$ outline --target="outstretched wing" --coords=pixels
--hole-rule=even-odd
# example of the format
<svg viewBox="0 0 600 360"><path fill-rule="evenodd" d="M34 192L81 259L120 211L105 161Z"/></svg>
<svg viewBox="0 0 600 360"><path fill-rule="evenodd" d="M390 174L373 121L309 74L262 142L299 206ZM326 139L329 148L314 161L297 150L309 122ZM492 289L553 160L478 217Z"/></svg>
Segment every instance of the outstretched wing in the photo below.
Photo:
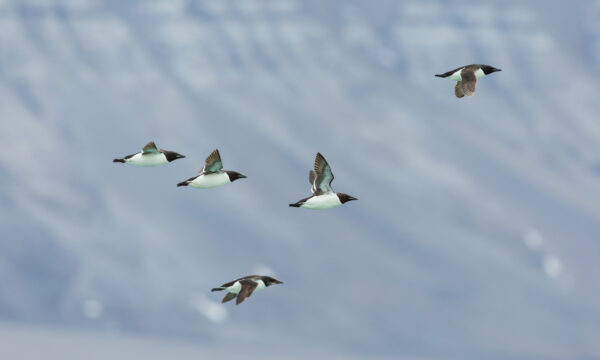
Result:
<svg viewBox="0 0 600 360"><path fill-rule="evenodd" d="M237 296L236 303L236 305L238 305L244 301L247 297L250 297L253 292L256 288L258 284L258 283L251 280L241 280L240 282L242 286L241 290Z"/></svg>
<svg viewBox="0 0 600 360"><path fill-rule="evenodd" d="M156 154L160 153L159 149L158 149L153 141L151 141L143 147L142 152L144 154Z"/></svg>
<svg viewBox="0 0 600 360"><path fill-rule="evenodd" d="M223 299L222 298L222 303L225 303L231 300L237 296L237 294L233 293L227 293Z"/></svg>
<svg viewBox="0 0 600 360"><path fill-rule="evenodd" d="M461 71L461 81L459 82L460 86L460 89L464 95L469 96L473 96L474 92L475 92L477 79L474 71L466 68Z"/></svg>
<svg viewBox="0 0 600 360"><path fill-rule="evenodd" d="M461 98L464 97L464 93L462 91L461 87L461 83L462 82L458 81L455 86L454 92L455 90L455 95L457 98Z"/></svg>
<svg viewBox="0 0 600 360"><path fill-rule="evenodd" d="M309 182L312 186L313 185L316 178L316 174L314 170L310 170L309 173Z"/></svg>
<svg viewBox="0 0 600 360"><path fill-rule="evenodd" d="M332 180L333 182L334 176L330 167L324 157L319 152L316 155L314 166L314 172L316 176L312 184L312 190L313 194L318 195L333 192L331 185Z"/></svg>
<svg viewBox="0 0 600 360"><path fill-rule="evenodd" d="M222 163L218 149L216 149L205 159L205 164L201 172L202 173L216 173L221 171L223 166L222 167Z"/></svg>

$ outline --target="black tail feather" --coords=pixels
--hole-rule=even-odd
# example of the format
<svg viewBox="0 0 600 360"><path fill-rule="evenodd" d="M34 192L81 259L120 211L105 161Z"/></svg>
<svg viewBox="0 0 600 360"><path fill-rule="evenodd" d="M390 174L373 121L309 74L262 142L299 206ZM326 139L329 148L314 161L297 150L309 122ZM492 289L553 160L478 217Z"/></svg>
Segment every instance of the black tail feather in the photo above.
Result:
<svg viewBox="0 0 600 360"><path fill-rule="evenodd" d="M177 184L177 187L184 186L188 186L188 180L181 182Z"/></svg>
<svg viewBox="0 0 600 360"><path fill-rule="evenodd" d="M290 207L301 207L301 203L295 203L293 204L289 204Z"/></svg>
<svg viewBox="0 0 600 360"><path fill-rule="evenodd" d="M125 163L125 159L113 159L113 162L116 163Z"/></svg>
<svg viewBox="0 0 600 360"><path fill-rule="evenodd" d="M221 291L225 289L221 287L217 287L219 288L215 288L211 289L211 292L217 291Z"/></svg>

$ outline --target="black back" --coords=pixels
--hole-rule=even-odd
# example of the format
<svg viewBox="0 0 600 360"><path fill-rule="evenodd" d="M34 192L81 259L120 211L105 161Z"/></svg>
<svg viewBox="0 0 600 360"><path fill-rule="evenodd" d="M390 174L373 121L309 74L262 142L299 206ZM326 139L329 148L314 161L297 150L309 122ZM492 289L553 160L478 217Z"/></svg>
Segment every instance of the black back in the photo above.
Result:
<svg viewBox="0 0 600 360"><path fill-rule="evenodd" d="M231 281L220 286L223 288L225 288L233 285L236 281L249 280L255 281L260 280L264 282L266 286L268 286L274 283L283 283L269 276L252 275L248 275Z"/></svg>
<svg viewBox="0 0 600 360"><path fill-rule="evenodd" d="M467 69L471 69L475 71L479 68L481 68L485 75L487 75L493 72L500 71L502 71L501 70L491 66L487 65L473 64L469 64L471 65L462 66L446 72L442 74L437 74L434 76L439 77L443 77L443 78L447 77L451 75L457 71L464 68Z"/></svg>

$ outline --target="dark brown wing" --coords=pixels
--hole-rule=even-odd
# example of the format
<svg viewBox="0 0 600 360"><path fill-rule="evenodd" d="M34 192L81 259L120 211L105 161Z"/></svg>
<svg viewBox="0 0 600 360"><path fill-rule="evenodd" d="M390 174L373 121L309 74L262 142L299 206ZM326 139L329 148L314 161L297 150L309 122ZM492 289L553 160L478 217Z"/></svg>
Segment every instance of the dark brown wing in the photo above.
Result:
<svg viewBox="0 0 600 360"><path fill-rule="evenodd" d="M314 170L310 170L309 173L309 183L312 185L314 182L316 178L316 174Z"/></svg>
<svg viewBox="0 0 600 360"><path fill-rule="evenodd" d="M160 152L153 141L151 141L143 147L142 152L144 154L150 154L154 153L155 154Z"/></svg>
<svg viewBox="0 0 600 360"><path fill-rule="evenodd" d="M222 303L225 303L233 299L238 295L234 293L227 293L227 295L222 299Z"/></svg>
<svg viewBox="0 0 600 360"><path fill-rule="evenodd" d="M462 82L458 81L455 86L454 92L455 90L455 95L457 98L461 98L465 96L464 95L461 89L461 83Z"/></svg>
<svg viewBox="0 0 600 360"><path fill-rule="evenodd" d="M213 173L220 172L222 169L222 163L218 149L216 149L205 159L205 164L201 172L204 173Z"/></svg>
<svg viewBox="0 0 600 360"><path fill-rule="evenodd" d="M333 182L334 176L330 167L325 159L322 154L318 152L315 157L314 170L316 177L313 183L312 190L313 194L318 195L333 192L331 185L332 180Z"/></svg>
<svg viewBox="0 0 600 360"><path fill-rule="evenodd" d="M250 280L245 279L247 280L241 280L240 282L242 286L241 290L237 296L236 303L236 305L238 305L244 301L247 297L250 297L253 292L256 288L258 284L257 282Z"/></svg>
<svg viewBox="0 0 600 360"><path fill-rule="evenodd" d="M462 93L467 96L473 96L474 92L475 92L477 79L473 70L465 68L461 72L461 81L459 82Z"/></svg>

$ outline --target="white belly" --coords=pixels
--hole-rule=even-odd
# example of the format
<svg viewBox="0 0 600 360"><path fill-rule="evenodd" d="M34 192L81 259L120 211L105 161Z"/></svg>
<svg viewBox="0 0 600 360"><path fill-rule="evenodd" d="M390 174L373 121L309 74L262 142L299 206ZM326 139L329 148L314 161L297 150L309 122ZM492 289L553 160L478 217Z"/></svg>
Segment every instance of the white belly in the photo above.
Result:
<svg viewBox="0 0 600 360"><path fill-rule="evenodd" d="M460 69L458 70L448 77L448 79L455 81L460 81L462 80L461 73L462 69Z"/></svg>
<svg viewBox="0 0 600 360"><path fill-rule="evenodd" d="M237 294L241 291L242 286L240 282L238 281L236 281L233 285L227 288L226 289L227 292Z"/></svg>
<svg viewBox="0 0 600 360"><path fill-rule="evenodd" d="M164 154L160 153L156 154L149 154L143 155L139 153L128 159L126 159L126 163L129 163L133 165L140 166L155 166L167 163L169 163Z"/></svg>
<svg viewBox="0 0 600 360"><path fill-rule="evenodd" d="M326 194L317 196L314 196L309 199L303 204L301 206L305 208L312 209L325 209L337 206L342 204L338 197L335 193Z"/></svg>
<svg viewBox="0 0 600 360"><path fill-rule="evenodd" d="M220 186L231 182L228 175L225 173L220 173L218 174L207 174L199 176L192 181L188 185L198 188L210 188Z"/></svg>

